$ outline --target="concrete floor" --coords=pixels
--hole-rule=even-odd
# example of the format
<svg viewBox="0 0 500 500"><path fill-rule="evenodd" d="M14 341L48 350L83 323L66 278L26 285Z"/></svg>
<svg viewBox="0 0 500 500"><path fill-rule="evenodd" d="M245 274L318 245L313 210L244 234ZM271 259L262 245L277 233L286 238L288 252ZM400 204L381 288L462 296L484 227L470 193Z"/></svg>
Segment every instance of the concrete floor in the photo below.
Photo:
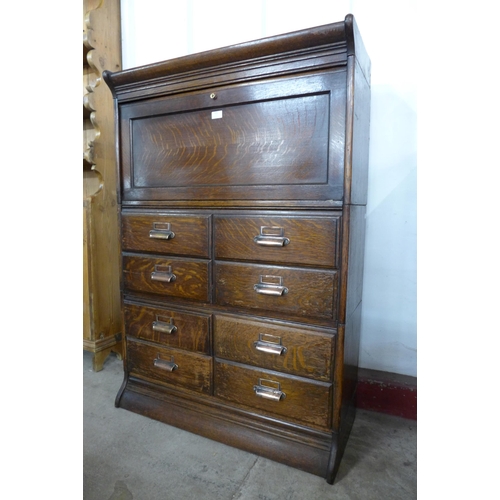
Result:
<svg viewBox="0 0 500 500"><path fill-rule="evenodd" d="M83 352L83 500L188 500L192 499L215 500L317 500L326 499L345 500L408 500L417 498L417 459L416 455L417 427L415 421L359 410L353 428L335 484L330 486L323 479L163 424L125 410L114 408L114 400L123 378L121 361L111 354L101 372L92 372L92 354Z"/></svg>

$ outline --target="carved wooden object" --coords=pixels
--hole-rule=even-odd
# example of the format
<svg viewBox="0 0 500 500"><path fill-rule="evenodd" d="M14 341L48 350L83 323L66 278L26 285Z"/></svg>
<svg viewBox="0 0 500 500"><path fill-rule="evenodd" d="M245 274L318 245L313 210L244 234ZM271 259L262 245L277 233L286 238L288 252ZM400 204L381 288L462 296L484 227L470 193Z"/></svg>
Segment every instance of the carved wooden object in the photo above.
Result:
<svg viewBox="0 0 500 500"><path fill-rule="evenodd" d="M84 258L83 278L83 348L93 353L93 369L100 371L111 350L122 356L122 324L120 307L118 210L116 196L116 159L114 145L114 119L113 98L102 78L103 70L121 70L120 11L120 0L84 0L83 5L83 251Z"/></svg>

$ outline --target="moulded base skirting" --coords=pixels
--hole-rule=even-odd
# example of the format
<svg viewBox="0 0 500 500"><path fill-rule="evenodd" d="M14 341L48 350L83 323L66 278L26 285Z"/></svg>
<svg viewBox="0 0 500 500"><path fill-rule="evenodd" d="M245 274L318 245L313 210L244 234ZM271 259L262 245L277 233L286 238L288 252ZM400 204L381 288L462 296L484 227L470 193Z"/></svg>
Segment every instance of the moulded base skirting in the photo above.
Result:
<svg viewBox="0 0 500 500"><path fill-rule="evenodd" d="M417 378L397 374L365 369L358 369L358 375L357 398L357 408L370 410L410 419L417 420Z"/></svg>
<svg viewBox="0 0 500 500"><path fill-rule="evenodd" d="M123 408L223 443L270 459L325 478L329 483L333 483L337 467L337 434L309 430L295 426L286 426L276 421L269 422L245 412L239 412L224 405L207 401L186 399L156 390L154 386L136 379L130 378L125 380L115 402L115 406Z"/></svg>

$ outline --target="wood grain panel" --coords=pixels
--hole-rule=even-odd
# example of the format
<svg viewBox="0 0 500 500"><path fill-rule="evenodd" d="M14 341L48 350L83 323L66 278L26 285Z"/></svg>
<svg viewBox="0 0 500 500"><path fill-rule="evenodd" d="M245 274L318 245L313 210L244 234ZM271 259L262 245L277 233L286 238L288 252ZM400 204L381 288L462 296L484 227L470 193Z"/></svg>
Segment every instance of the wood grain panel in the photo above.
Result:
<svg viewBox="0 0 500 500"><path fill-rule="evenodd" d="M217 261L215 265L215 278L216 302L220 305L224 305L242 308L259 309L265 310L267 314L272 315L277 311L283 313L290 313L308 318L334 318L336 313L335 309L337 290L337 275L336 271L318 270L312 270L297 268L274 266L249 265ZM283 285L288 289L288 293L280 296L263 295L256 292L253 286L260 283L261 276L270 276L282 278ZM267 281L275 281L270 278L263 278Z"/></svg>
<svg viewBox="0 0 500 500"><path fill-rule="evenodd" d="M299 217L290 214L286 216L259 217L229 216L216 216L214 220L215 258L220 259L263 261L274 263L282 263L291 265L298 264L327 267L337 267L337 234L340 216L330 217ZM259 245L254 239L262 233L269 234L281 234L290 241L285 245L276 247Z"/></svg>
<svg viewBox="0 0 500 500"><path fill-rule="evenodd" d="M194 205L200 201L249 200L309 200L329 206L343 197L344 144L346 99L344 67L333 71L245 85L216 86L202 90L141 101L124 103L120 108L120 145L122 172L121 183L124 202L169 200Z"/></svg>
<svg viewBox="0 0 500 500"><path fill-rule="evenodd" d="M241 104L214 109L206 109L174 114L135 119L132 126L133 182L134 187L172 187L218 185L314 184L327 182L328 159L326 146L328 142L329 108L329 96L324 94Z"/></svg>
<svg viewBox="0 0 500 500"><path fill-rule="evenodd" d="M332 365L335 337L331 331L322 331L306 328L299 328L289 325L277 325L270 322L254 321L217 314L214 318L214 352L217 357L263 368L324 381L330 381L332 372ZM286 352L279 355L272 353L268 353L257 350L254 343L262 338L266 342L272 342L286 348Z"/></svg>
<svg viewBox="0 0 500 500"><path fill-rule="evenodd" d="M131 254L123 254L123 279L124 287L131 290L153 293L201 301L209 301L209 265L208 261L189 259L161 258L147 257ZM164 282L152 280L151 276L155 269L162 271L169 267L176 278L174 282Z"/></svg>
<svg viewBox="0 0 500 500"><path fill-rule="evenodd" d="M209 338L210 324L210 316L188 312L180 311L169 308L149 307L126 303L123 307L126 330L126 334L130 337L156 342L168 346L210 354L210 342ZM153 330L153 323L159 321L173 325L176 329L172 334Z"/></svg>
<svg viewBox="0 0 500 500"><path fill-rule="evenodd" d="M161 213L155 214L132 214L124 212L122 216L122 249L128 250L142 251L156 253L167 253L171 255L185 255L197 257L209 257L210 218L206 216L187 216ZM175 236L170 239L152 239L149 232L158 227L164 228L168 223Z"/></svg>
<svg viewBox="0 0 500 500"><path fill-rule="evenodd" d="M331 384L306 380L295 377L287 376L271 371L261 370L216 360L214 366L214 395L223 400L247 407L265 414L283 417L285 420L305 423L320 428L326 428L329 423L330 412ZM285 395L283 399L279 401L268 400L257 396L253 386L262 384L268 386L278 386Z"/></svg>
<svg viewBox="0 0 500 500"><path fill-rule="evenodd" d="M182 387L207 394L211 393L212 358L211 357L185 351L168 348L127 340L127 367L131 374L148 378L153 379L166 384ZM158 359L169 362L175 362L177 368L171 372L155 365L155 359Z"/></svg>

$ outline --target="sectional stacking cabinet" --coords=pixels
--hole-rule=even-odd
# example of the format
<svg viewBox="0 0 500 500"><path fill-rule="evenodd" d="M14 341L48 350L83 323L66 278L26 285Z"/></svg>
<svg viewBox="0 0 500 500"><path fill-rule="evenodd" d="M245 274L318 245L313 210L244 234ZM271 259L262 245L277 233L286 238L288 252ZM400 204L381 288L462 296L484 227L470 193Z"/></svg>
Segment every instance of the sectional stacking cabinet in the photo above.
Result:
<svg viewBox="0 0 500 500"><path fill-rule="evenodd" d="M121 217L122 306L125 328L124 382L115 400L118 406L320 476L333 483L354 417L360 329L368 155L370 95L370 62L351 14L344 21L183 57L164 62L103 75L115 98Z"/></svg>

